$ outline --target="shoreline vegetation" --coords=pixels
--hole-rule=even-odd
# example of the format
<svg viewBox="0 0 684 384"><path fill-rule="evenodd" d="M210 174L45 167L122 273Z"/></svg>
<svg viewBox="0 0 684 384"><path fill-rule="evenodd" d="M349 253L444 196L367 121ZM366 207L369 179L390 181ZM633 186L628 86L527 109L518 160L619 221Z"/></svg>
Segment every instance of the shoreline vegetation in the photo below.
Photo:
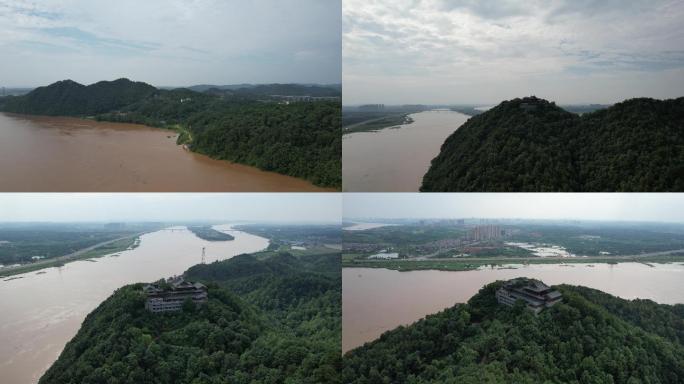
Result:
<svg viewBox="0 0 684 384"><path fill-rule="evenodd" d="M417 260L406 259L390 260L382 260L354 259L355 255L343 254L342 263L342 268L381 268L403 272L426 270L453 271L470 271L489 266L495 269L517 269L518 265L543 264L557 264L572 267L576 264L604 264L639 263L653 267L653 264L664 264L676 262L684 262L684 252L668 255L646 256L642 257L636 256L584 257L568 257L560 258L556 257L520 258L511 257L489 258L437 259Z"/></svg>
<svg viewBox="0 0 684 384"><path fill-rule="evenodd" d="M615 264L627 262L649 265L657 263L684 262L684 226L679 224L626 222L622 223L606 223L553 221L497 220L493 223L472 218L417 221L403 221L398 225L377 227L359 231L344 231L343 267L385 268L401 271L425 270L464 271L486 267L497 268L516 268L529 264L558 264L572 267L578 264Z"/></svg>
<svg viewBox="0 0 684 384"><path fill-rule="evenodd" d="M387 128L392 128L413 123L414 121L409 115L413 113L401 113L397 114L392 114L383 116L378 118L374 118L366 121L348 126L343 128L343 134L348 134L362 132L375 132Z"/></svg>
<svg viewBox="0 0 684 384"><path fill-rule="evenodd" d="M169 90L156 88L145 83L119 79L114 81L103 81L87 86L68 80L37 88L25 95L0 97L0 111L20 114L81 117L100 121L141 124L152 127L169 129L178 133L177 144L188 150L218 160L227 161L306 180L317 186L341 190L341 113L340 90L333 85L306 86L295 84L279 84L259 85L238 89L211 88L203 91L181 88Z"/></svg>
<svg viewBox="0 0 684 384"><path fill-rule="evenodd" d="M137 234L112 240L79 250L70 254L20 265L15 267L6 267L0 270L0 279L5 281L18 278L12 276L41 270L54 267L61 267L68 263L81 260L89 260L98 258L137 248L140 243L140 237L147 232Z"/></svg>

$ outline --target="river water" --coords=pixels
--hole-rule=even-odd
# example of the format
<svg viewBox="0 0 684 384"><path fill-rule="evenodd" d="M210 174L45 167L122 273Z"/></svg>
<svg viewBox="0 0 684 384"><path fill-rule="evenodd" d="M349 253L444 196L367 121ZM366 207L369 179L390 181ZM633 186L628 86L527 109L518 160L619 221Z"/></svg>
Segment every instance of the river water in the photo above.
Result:
<svg viewBox="0 0 684 384"><path fill-rule="evenodd" d="M177 135L172 131L132 124L112 123L65 117L27 116L0 113L0 191L9 192L73 192L134 192L143 191L172 192L291 191L325 191L304 180L275 173L262 171L256 168L214 159L187 151L175 144Z"/></svg>
<svg viewBox="0 0 684 384"><path fill-rule="evenodd" d="M445 139L467 120L470 116L447 110L434 110L409 115L415 122L395 128L386 128L376 132L360 132L343 135L343 190L351 192L418 192L424 175L427 171L433 158L437 156Z"/></svg>
<svg viewBox="0 0 684 384"><path fill-rule="evenodd" d="M588 286L627 299L643 298L666 304L684 303L684 264L655 264L651 267L637 263L621 263L615 265L597 264L590 268L587 264L575 264L569 267L556 264L542 264L522 266L517 269L487 269L471 271L423 271L401 272L385 269L343 268L343 325L342 348L344 352L377 338L384 332L400 325L408 325L430 314L436 313L457 303L465 302L487 284L497 280L505 280L522 276L539 279L548 284L566 284Z"/></svg>
<svg viewBox="0 0 684 384"><path fill-rule="evenodd" d="M0 381L4 384L20 384L35 383L49 366L56 360L67 341L75 335L85 317L118 288L129 283L156 281L161 278L180 274L193 265L200 263L202 248L206 247L206 263L226 259L239 254L256 252L268 246L268 239L238 231L230 231L235 240L223 242L210 242L200 239L183 227L175 227L175 231L163 230L143 235L138 248L122 252L117 256L107 256L89 261L76 261L59 268L44 269L40 275L36 272L19 275L21 279L0 282ZM231 230L229 225L213 227L225 231Z"/></svg>

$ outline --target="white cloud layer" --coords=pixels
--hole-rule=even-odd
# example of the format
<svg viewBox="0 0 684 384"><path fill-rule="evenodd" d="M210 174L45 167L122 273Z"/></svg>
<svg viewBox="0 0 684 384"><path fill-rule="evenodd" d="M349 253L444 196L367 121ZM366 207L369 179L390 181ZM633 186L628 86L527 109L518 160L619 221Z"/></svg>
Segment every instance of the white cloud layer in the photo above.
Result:
<svg viewBox="0 0 684 384"><path fill-rule="evenodd" d="M201 83L223 84L248 82L257 83L282 82L332 83L341 81L341 0L320 1L316 0L119 0L115 1L97 0L0 0L0 86L36 86L67 78L86 83L123 76L157 85L189 85Z"/></svg>
<svg viewBox="0 0 684 384"><path fill-rule="evenodd" d="M677 0L530 0L526 1L428 0L344 0L343 5L343 81L345 86L344 103L351 104L376 102L393 103L497 103L502 100L534 94L562 103L614 102L633 97L646 96L664 98L683 96L684 83L684 2Z"/></svg>

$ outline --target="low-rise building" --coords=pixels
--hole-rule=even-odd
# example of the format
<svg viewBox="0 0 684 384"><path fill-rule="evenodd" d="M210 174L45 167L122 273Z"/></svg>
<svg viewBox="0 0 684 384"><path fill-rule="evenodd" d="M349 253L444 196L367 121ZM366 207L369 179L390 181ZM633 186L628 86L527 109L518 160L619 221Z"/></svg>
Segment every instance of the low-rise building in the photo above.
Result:
<svg viewBox="0 0 684 384"><path fill-rule="evenodd" d="M501 304L512 307L519 299L526 303L528 309L532 310L536 315L544 309L552 306L562 301L562 294L558 291L548 286L539 280L523 278L517 278L505 282L503 286L496 291L496 300Z"/></svg>
<svg viewBox="0 0 684 384"><path fill-rule="evenodd" d="M166 312L181 311L184 301L190 300L197 306L202 305L208 301L207 288L202 283L186 281L181 277L171 277L164 282L159 284L148 284L143 287L143 291L147 297L145 308L152 312Z"/></svg>

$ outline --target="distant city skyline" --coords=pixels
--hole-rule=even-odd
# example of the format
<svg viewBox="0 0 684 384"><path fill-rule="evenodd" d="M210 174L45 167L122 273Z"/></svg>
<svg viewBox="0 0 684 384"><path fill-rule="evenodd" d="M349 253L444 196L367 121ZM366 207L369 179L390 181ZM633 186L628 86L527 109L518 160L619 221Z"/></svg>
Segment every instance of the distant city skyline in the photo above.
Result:
<svg viewBox="0 0 684 384"><path fill-rule="evenodd" d="M344 219L376 218L381 219L454 219L461 218L555 220L615 221L643 221L684 223L684 195L664 193L355 193L344 195Z"/></svg>
<svg viewBox="0 0 684 384"><path fill-rule="evenodd" d="M2 193L0 197L0 223L5 222L134 222L157 221L167 222L184 221L248 221L295 222L307 223L314 222L339 223L342 215L342 202L340 194L334 193L313 194L309 193L66 193Z"/></svg>
<svg viewBox="0 0 684 384"><path fill-rule="evenodd" d="M341 1L295 0L222 1L214 0L185 1L181 0L151 0L142 2L131 0L108 2L80 0L51 0L36 2L25 0L0 0L0 24L4 25L0 37L0 50L4 59L0 62L0 85L9 88L36 87L67 79L86 84L123 77L160 86L180 87L200 84L341 83Z"/></svg>
<svg viewBox="0 0 684 384"><path fill-rule="evenodd" d="M466 104L495 105L504 100L533 95L561 104L581 104L590 103L611 104L635 97L672 98L684 96L684 8L684 2L668 0L642 1L584 1L562 0L549 1L393 0L345 0L343 4L343 61L344 105L353 105L373 103L396 104Z"/></svg>

